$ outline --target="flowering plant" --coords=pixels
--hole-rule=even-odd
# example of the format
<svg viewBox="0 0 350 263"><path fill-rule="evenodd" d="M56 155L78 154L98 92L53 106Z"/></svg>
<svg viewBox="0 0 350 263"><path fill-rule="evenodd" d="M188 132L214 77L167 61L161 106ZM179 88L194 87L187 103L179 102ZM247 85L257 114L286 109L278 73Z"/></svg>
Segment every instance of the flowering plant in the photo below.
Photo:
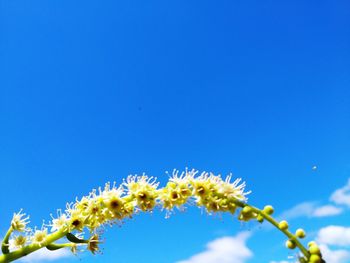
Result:
<svg viewBox="0 0 350 263"><path fill-rule="evenodd" d="M28 227L29 219L22 211L14 214L9 228L2 242L0 259L0 263L13 261L25 256L37 250L44 248L51 250L70 248L73 253L77 253L80 248L85 248L93 253L99 252L100 236L99 229L106 224L111 225L122 221L140 212L148 212L154 210L157 206L166 211L167 216L176 208L180 209L186 204L192 204L205 208L208 213L227 212L233 214L238 214L238 220L243 221L255 220L261 223L267 221L287 236L286 246L290 249L300 249L299 262L320 263L324 262L318 245L313 241L308 243L308 248L304 247L300 240L305 237L304 229L298 229L294 234L290 232L287 221L277 222L272 216L274 210L272 206L267 205L262 210L247 203L247 196L250 192L245 191L245 183L238 179L231 182L231 174L224 179L219 175L205 172L199 173L195 170L186 170L184 172L174 171L165 187L161 188L154 177L149 177L144 174L140 176L129 176L120 186L108 183L102 188L95 190L73 203L68 203L65 212L58 211L57 218L53 218L50 224L44 225L39 229L32 230ZM83 229L89 229L89 236L84 236Z"/></svg>

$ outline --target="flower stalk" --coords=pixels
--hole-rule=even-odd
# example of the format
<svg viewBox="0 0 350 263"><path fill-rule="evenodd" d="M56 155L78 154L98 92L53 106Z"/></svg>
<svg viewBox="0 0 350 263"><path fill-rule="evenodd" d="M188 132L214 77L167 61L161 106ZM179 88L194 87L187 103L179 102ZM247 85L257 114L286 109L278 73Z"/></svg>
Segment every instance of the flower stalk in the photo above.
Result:
<svg viewBox="0 0 350 263"><path fill-rule="evenodd" d="M40 249L56 250L70 248L73 253L77 253L77 246L84 247L94 254L99 252L100 238L100 231L104 226L122 222L141 212L149 212L158 207L166 211L167 217L176 209L183 209L184 205L194 203L197 207L202 207L209 213L230 213L234 215L238 212L238 220L245 221L255 220L260 223L267 221L287 236L286 246L291 249L299 248L301 252L299 259L300 263L323 263L322 255L316 243L311 241L308 249L302 245L300 239L305 237L305 231L299 228L294 235L288 229L288 225L286 221L277 222L272 216L273 210L272 206L267 206L262 210L247 203L247 196L250 192L245 192L245 183L238 179L231 183L231 174L224 179L219 175L204 172L200 174L195 170L187 170L181 173L175 169L165 187L161 188L155 178L144 175L138 176L130 176L118 187L114 184L107 183L104 188L95 189L88 195L73 203L69 203L64 213L59 210L56 218L52 218L51 224L42 226L41 230L31 231L27 226L29 218L20 212L14 215L9 229L2 242L2 255L0 255L0 263L11 262ZM84 237L83 233L84 229L88 229L88 236ZM12 236L17 232L21 232L25 235ZM47 227L52 226L50 231Z"/></svg>
<svg viewBox="0 0 350 263"><path fill-rule="evenodd" d="M55 231L57 232L51 234L47 236L45 241L43 244L33 243L26 246L22 248L16 250L7 254L0 255L0 262L11 262L16 260L29 254L45 247L51 244L65 236L66 233L63 231Z"/></svg>
<svg viewBox="0 0 350 263"><path fill-rule="evenodd" d="M309 252L302 244L299 240L297 236L292 234L288 229L288 228L281 227L280 223L278 222L271 216L266 212L265 211L251 205L242 202L236 201L235 202L238 206L243 208L245 207L249 207L253 212L257 214L257 218L260 214L261 217L267 221L284 234L290 239L287 241L290 241L295 244L295 246L299 248L304 257L304 258L298 260L306 260L310 258L310 254ZM292 250L296 247L291 247Z"/></svg>
<svg viewBox="0 0 350 263"><path fill-rule="evenodd" d="M11 235L13 231L13 229L11 225L6 233L4 238L2 242L1 249L2 253L4 254L8 254L9 252L9 240Z"/></svg>

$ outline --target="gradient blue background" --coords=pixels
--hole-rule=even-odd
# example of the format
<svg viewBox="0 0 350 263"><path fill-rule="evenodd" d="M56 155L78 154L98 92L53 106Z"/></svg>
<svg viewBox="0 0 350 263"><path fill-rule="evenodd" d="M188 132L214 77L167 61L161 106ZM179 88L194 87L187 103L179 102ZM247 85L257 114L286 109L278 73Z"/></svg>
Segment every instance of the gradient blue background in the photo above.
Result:
<svg viewBox="0 0 350 263"><path fill-rule="evenodd" d="M252 193L249 201L261 206L271 202L280 212L306 200L326 200L331 192L345 184L350 172L349 150L350 146L350 5L348 1L52 1L29 1L5 0L0 3L0 161L1 189L0 193L1 233L5 232L13 212L21 208L31 215L31 223L38 225L58 208L110 180L119 182L129 174L146 172L164 182L168 178L164 172L187 167L243 177ZM83 262L156 263L173 263L203 250L204 245L212 239L250 229L256 225L242 225L227 215L222 220L204 215L194 207L185 213L179 213L165 221L163 213L139 216L119 228L107 229L103 256L81 256ZM270 233L267 241L266 235L257 233L247 242L256 256L248 262L267 262L272 259L283 259L289 252L283 248L284 237L277 233ZM329 219L294 222L314 232ZM345 215L331 219L341 225L349 217ZM317 171L312 171L313 164L318 166ZM80 262L76 257L71 262Z"/></svg>

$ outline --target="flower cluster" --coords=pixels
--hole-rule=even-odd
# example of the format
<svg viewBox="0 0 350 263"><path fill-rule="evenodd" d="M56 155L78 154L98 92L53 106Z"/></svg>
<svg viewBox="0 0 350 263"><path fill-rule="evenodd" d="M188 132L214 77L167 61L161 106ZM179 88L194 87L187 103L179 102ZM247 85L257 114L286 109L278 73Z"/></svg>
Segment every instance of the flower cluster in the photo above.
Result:
<svg viewBox="0 0 350 263"><path fill-rule="evenodd" d="M194 203L198 206L204 207L208 212L229 212L234 213L237 207L234 201L240 201L244 202L247 200L246 196L249 192L244 191L245 183L240 183L240 179L230 182L231 176L223 180L220 175L204 172L200 174L195 170L187 170L181 173L175 169L168 182L165 187L159 189L159 184L154 177L149 177L144 174L139 176L135 175L131 175L126 178L120 186L108 183L101 189L94 190L87 196L85 196L73 203L69 203L65 212L58 211L57 217L52 219L51 225L51 232L61 231L69 233L83 232L86 227L91 235L90 240L98 240L97 232L103 225L108 224L120 223L126 218L130 218L135 214L141 211L151 211L156 207L167 210L169 213L175 208L181 209L186 203ZM23 236L14 237L10 241L12 250L22 247L30 242L40 244L44 244L49 230L44 226L41 230L35 230L29 237ZM24 231L28 222L28 217L24 218L24 214L19 213L14 215L12 225L15 230ZM93 252L97 252L97 242L89 242L86 240L87 247Z"/></svg>
<svg viewBox="0 0 350 263"><path fill-rule="evenodd" d="M41 230L34 229L33 230L27 226L29 223L29 216L28 216L20 210L18 213L14 213L13 217L11 221L11 226L7 234L9 236L4 238L8 238L14 232L18 234L13 235L11 239L9 239L7 246L2 247L3 252L8 250L11 251L23 248L24 247L29 244L37 244L41 245L45 240L48 232L47 228L43 226Z"/></svg>
<svg viewBox="0 0 350 263"><path fill-rule="evenodd" d="M273 213L273 208L267 205L262 211L246 204L247 196L250 192L245 191L245 183L238 179L231 182L231 174L224 179L219 175L205 172L199 173L195 170L186 170L182 172L174 170L165 187L160 188L156 178L144 175L131 175L118 186L114 183L107 183L104 188L97 189L73 203L68 203L65 212L59 210L56 217L54 217L49 225L44 225L41 230L29 231L27 227L28 217L21 213L15 214L11 223L12 230L29 233L25 235L15 236L8 240L3 240L3 245L9 244L11 252L28 244L36 244L52 250L69 246L73 252L77 252L77 246L84 246L93 253L99 252L100 234L103 226L121 223L126 219L140 212L152 211L156 208L167 211L168 216L175 208L181 210L187 204L194 204L205 209L208 213L227 212L234 214L238 208L241 208L238 216L238 220L245 221L254 219L261 223ZM66 236L70 243L62 243L56 244L51 242ZM88 229L88 237L84 238L84 229ZM294 238L289 245L295 247ZM51 227L49 235L47 227ZM281 231L283 227L281 222Z"/></svg>
<svg viewBox="0 0 350 263"><path fill-rule="evenodd" d="M66 212L62 214L52 222L52 230L61 230L71 232L76 231L81 232L84 228L88 228L92 233L102 225L122 222L123 219L128 218L141 211L151 211L156 207L170 211L176 208L181 209L182 206L193 201L199 206L204 207L209 212L229 212L234 213L237 207L235 201L245 202L247 200L246 196L249 192L244 191L245 183L240 184L240 179L230 183L231 175L224 180L218 175L204 172L199 175L197 170L187 170L181 173L175 169L173 173L165 187L159 188L159 184L154 177L149 177L144 174L139 176L135 175L130 176L118 187L114 184L107 183L103 189L94 190L88 195L77 201L73 204L68 204Z"/></svg>
<svg viewBox="0 0 350 263"><path fill-rule="evenodd" d="M2 248L3 252L7 250L15 250L23 247L32 240L29 240L27 236L29 236L31 232L31 230L28 226L29 222L29 216L28 216L20 210L18 213L14 213L13 217L11 221L11 226L9 231L6 236L8 235L7 239L12 232L13 232L17 233L9 240L8 246L6 246Z"/></svg>

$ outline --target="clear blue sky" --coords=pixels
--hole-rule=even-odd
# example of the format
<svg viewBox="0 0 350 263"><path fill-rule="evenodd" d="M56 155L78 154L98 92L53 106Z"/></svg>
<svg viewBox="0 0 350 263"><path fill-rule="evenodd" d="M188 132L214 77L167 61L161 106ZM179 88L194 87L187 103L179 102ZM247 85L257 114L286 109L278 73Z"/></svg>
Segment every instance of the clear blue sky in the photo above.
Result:
<svg viewBox="0 0 350 263"><path fill-rule="evenodd" d="M5 232L13 212L21 208L31 215L33 224L39 224L58 208L110 180L120 181L130 173L146 173L157 176L163 183L166 179L165 171L189 167L224 174L230 172L244 179L252 193L249 200L260 207L271 202L280 213L304 201L326 202L333 191L345 185L350 173L350 6L348 1L68 1L28 1L6 0L0 3L0 170L2 189L0 193L1 233ZM239 231L248 230L256 225L242 225L227 215L221 220L203 215L194 208L185 213L179 213L166 221L160 213L139 216L122 227L107 230L103 256L82 256L83 262L156 263L175 263L205 249L205 244L222 236L235 236ZM255 257L246 262L257 263L286 258L288 251L283 248L284 237L278 233L263 241L265 235L256 233L247 242ZM296 219L295 224L314 232L320 227L331 223L349 226L348 214L336 217ZM312 172L313 164L319 167Z"/></svg>

